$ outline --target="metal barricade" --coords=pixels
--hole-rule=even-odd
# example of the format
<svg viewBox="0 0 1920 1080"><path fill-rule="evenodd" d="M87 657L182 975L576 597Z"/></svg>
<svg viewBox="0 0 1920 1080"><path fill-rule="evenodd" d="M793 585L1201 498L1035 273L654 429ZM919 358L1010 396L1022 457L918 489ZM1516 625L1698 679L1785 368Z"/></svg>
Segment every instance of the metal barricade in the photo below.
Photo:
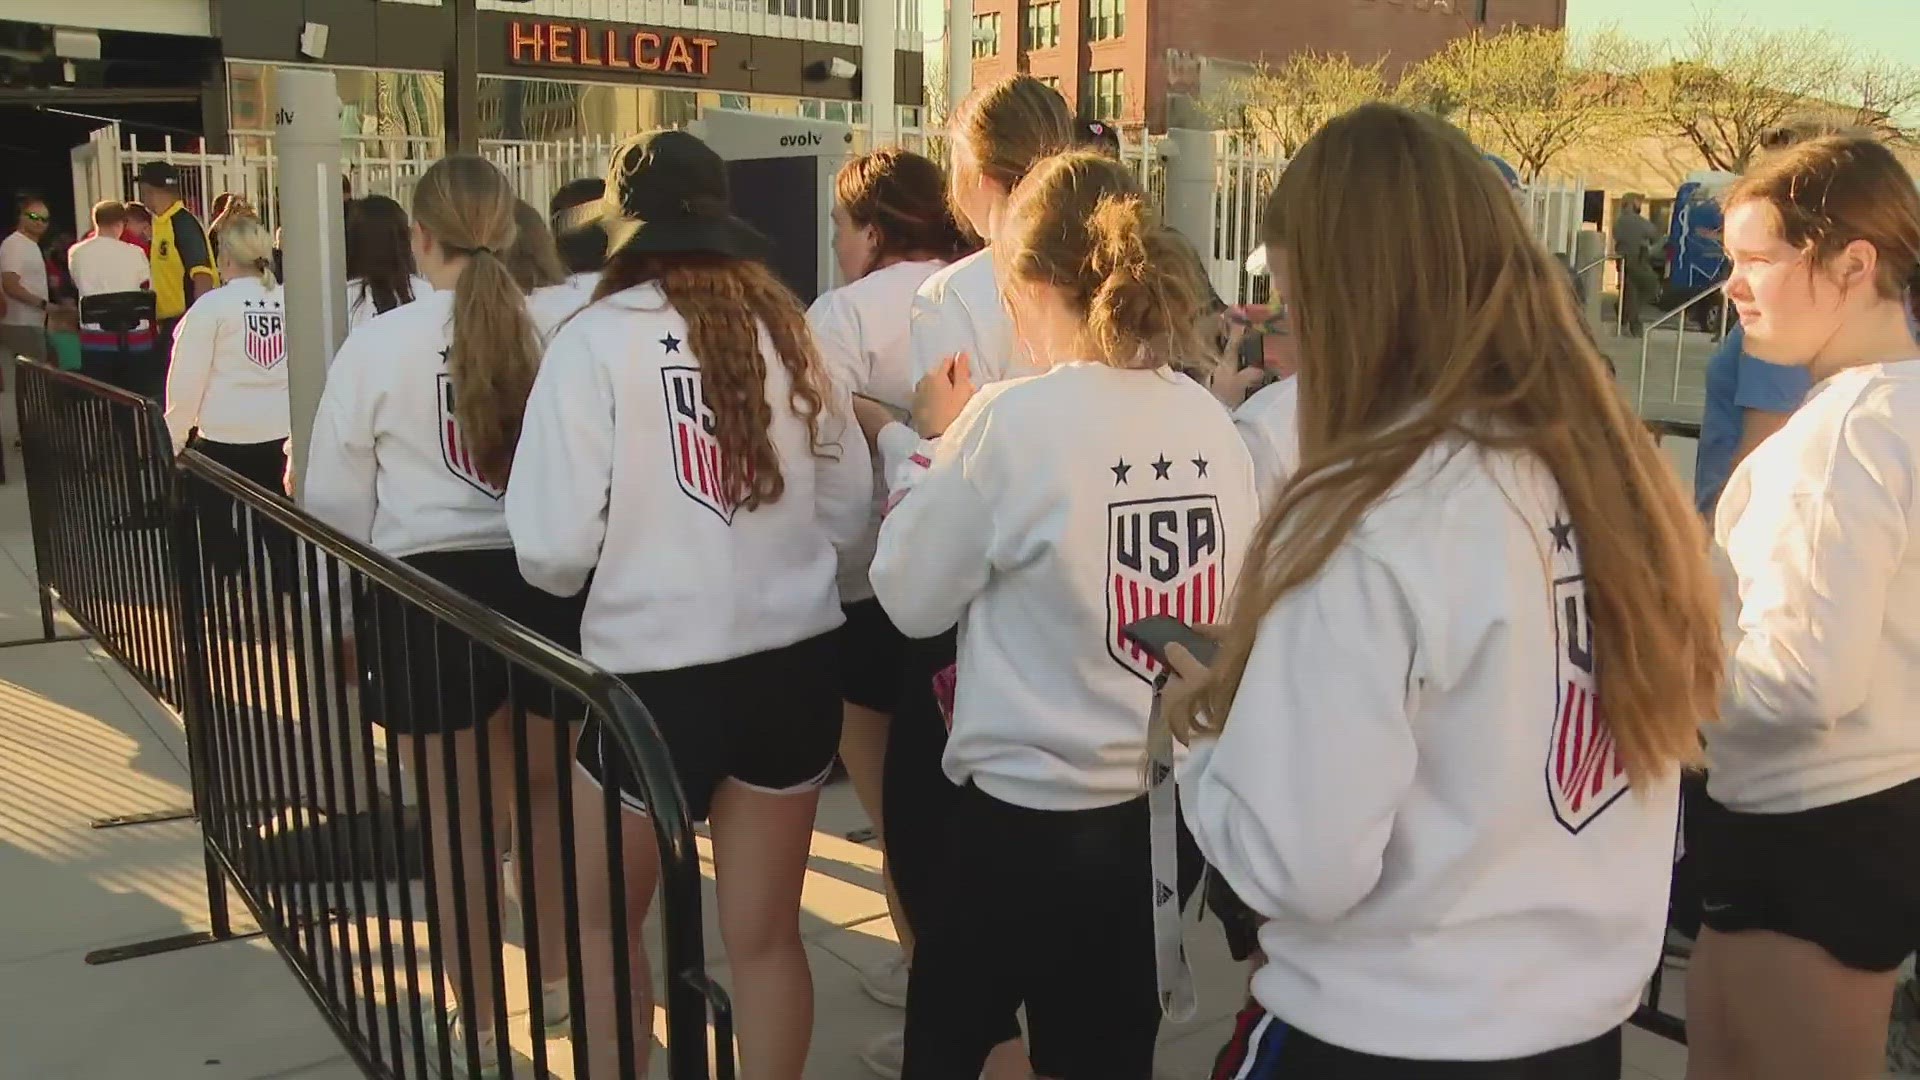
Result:
<svg viewBox="0 0 1920 1080"><path fill-rule="evenodd" d="M694 835L666 749L643 706L620 681L423 574L350 540L194 451L181 455L172 534L182 606L194 788L207 848L365 1073L380 1078L493 1076L479 1032L496 1033L499 1077L631 1078L652 1027L651 990L636 984L645 952L625 912L651 890L656 851L662 918L666 1058L674 1080L733 1075L728 998L704 973L699 864ZM601 792L573 768L574 737L582 721L596 726L637 775L648 817L623 812L613 788ZM718 1072L709 1073L708 1008L713 1012Z"/></svg>
<svg viewBox="0 0 1920 1080"><path fill-rule="evenodd" d="M183 700L180 641L173 620L177 607L164 527L172 485L172 455L162 413L152 400L47 364L19 358L14 362L17 410L32 527L43 636L55 640L55 601L157 699L177 710Z"/></svg>
<svg viewBox="0 0 1920 1080"><path fill-rule="evenodd" d="M155 402L31 360L15 363L44 635L54 639L56 601L186 725L193 803L203 833L210 930L92 952L95 965L259 934L272 942L367 1077L631 1079L655 1029L652 1000L659 998L668 1077L734 1080L730 1000L705 972L699 855L668 753L643 705L619 680L427 576L343 536L193 450L176 459ZM625 767L645 818L576 774L575 734L590 723L603 756ZM631 911L657 888L660 908L659 994L640 976L647 954ZM229 882L260 928L236 931L228 907ZM186 812L95 822L116 825L186 816ZM486 1054L479 1033L495 1032L499 1053Z"/></svg>

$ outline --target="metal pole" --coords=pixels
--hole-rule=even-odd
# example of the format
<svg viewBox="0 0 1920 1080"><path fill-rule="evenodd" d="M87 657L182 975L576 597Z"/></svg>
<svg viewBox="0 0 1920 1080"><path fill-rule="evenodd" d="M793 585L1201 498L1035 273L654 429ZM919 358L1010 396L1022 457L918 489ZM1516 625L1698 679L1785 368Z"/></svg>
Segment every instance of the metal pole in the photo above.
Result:
<svg viewBox="0 0 1920 1080"><path fill-rule="evenodd" d="M453 18L453 53L445 97L447 112L447 144L450 152L475 153L478 146L478 77L477 62L478 44L476 0L452 0Z"/></svg>
<svg viewBox="0 0 1920 1080"><path fill-rule="evenodd" d="M279 213L283 234L283 268L286 278L287 356L295 488L298 493L304 475L314 414L325 386L327 368L346 332L344 246L340 177L342 146L335 76L331 71L283 68L275 71L275 93L279 106L275 127Z"/></svg>

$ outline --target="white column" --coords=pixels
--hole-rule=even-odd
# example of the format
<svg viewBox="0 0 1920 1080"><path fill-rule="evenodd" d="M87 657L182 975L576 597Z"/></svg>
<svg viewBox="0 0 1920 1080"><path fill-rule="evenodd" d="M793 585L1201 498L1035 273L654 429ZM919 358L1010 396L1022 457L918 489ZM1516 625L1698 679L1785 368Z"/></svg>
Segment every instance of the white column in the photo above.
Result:
<svg viewBox="0 0 1920 1080"><path fill-rule="evenodd" d="M340 105L333 72L279 67L274 72L277 111L275 122L279 214L286 290L287 358L296 492L303 480L312 423L325 384L327 368L345 334L344 231L340 193L341 135L339 121Z"/></svg>
<svg viewBox="0 0 1920 1080"><path fill-rule="evenodd" d="M972 22L972 0L948 0L947 8L948 22L946 36L947 81L950 111L957 108L971 90Z"/></svg>
<svg viewBox="0 0 1920 1080"><path fill-rule="evenodd" d="M1181 233L1201 254L1218 287L1222 276L1212 260L1215 201L1215 141L1213 132L1189 129L1169 129L1162 145L1166 154L1164 220L1168 226ZM1231 295L1228 290L1221 290L1223 296Z"/></svg>
<svg viewBox="0 0 1920 1080"><path fill-rule="evenodd" d="M874 148L896 142L898 125L896 90L896 50L898 46L898 3L918 0L863 0L861 11L862 48L861 71L864 105Z"/></svg>

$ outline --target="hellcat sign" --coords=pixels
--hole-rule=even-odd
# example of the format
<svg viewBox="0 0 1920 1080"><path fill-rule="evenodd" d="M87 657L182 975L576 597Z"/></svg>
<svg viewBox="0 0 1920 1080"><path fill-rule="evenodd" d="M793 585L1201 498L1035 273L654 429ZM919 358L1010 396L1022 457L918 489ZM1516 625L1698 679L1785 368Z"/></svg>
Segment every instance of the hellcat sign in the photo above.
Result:
<svg viewBox="0 0 1920 1080"><path fill-rule="evenodd" d="M643 72L704 78L711 73L713 50L720 43L713 38L639 28L608 28L568 22L514 21L509 26L509 59L515 65L573 68L628 69Z"/></svg>

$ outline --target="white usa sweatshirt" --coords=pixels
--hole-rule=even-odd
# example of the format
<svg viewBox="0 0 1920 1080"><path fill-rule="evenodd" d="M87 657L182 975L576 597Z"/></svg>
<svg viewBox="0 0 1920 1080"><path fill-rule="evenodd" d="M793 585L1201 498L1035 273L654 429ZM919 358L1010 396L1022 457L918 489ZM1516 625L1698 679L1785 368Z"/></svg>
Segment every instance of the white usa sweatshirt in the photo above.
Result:
<svg viewBox="0 0 1920 1080"><path fill-rule="evenodd" d="M452 340L453 291L435 291L381 314L349 334L332 363L316 416L302 496L307 511L348 535L396 558L431 551L509 548L501 490L479 476L456 418L452 383L444 362Z"/></svg>
<svg viewBox="0 0 1920 1080"><path fill-rule="evenodd" d="M839 552L854 546L866 524L871 500L871 462L843 387L830 397L818 427L826 446L817 454L792 403L789 377L767 334L760 335L773 440L786 484L780 500L751 511L739 507L719 488L720 449L685 323L655 284L643 284L598 301L566 322L549 347L528 407L507 500L507 517L525 579L557 595L573 595L593 576L582 625L583 656L617 673L657 671L710 663L785 646L832 630L844 621L835 584Z"/></svg>
<svg viewBox="0 0 1920 1080"><path fill-rule="evenodd" d="M286 338L283 288L267 289L258 277L242 277L209 292L193 304L177 326L166 383L165 420L176 452L187 444L188 436L196 427L203 438L222 443L251 444L288 438L290 425L285 354Z"/></svg>
<svg viewBox="0 0 1920 1080"><path fill-rule="evenodd" d="M980 388L1001 380L1037 374L1040 369L1027 361L1017 342L1010 317L1000 296L990 247L961 258L927 278L913 301L911 336L915 384L947 357L962 352L969 353L973 383Z"/></svg>
<svg viewBox="0 0 1920 1080"><path fill-rule="evenodd" d="M811 307L807 317L823 360L841 387L903 409L910 408L918 378L911 346L912 308L918 289L945 264L937 262L899 262L876 270L847 285L821 295ZM854 603L874 596L867 576L876 541L887 488L877 458L875 462L875 495L868 529L843 562L839 581L842 603Z"/></svg>
<svg viewBox="0 0 1920 1080"><path fill-rule="evenodd" d="M1227 414L1208 390L1170 371L1125 371L1094 363L1070 363L1040 376L997 383L979 392L943 438L915 453L927 466L889 469L902 482L882 529L871 577L879 600L898 627L909 636L930 637L959 622L958 691L943 767L955 784L973 783L997 799L1038 810L1079 810L1115 804L1143 795L1147 721L1157 666L1122 638L1120 628L1151 614L1168 613L1194 624L1218 621L1257 519L1250 462Z"/></svg>
<svg viewBox="0 0 1920 1080"><path fill-rule="evenodd" d="M1920 359L1848 369L1826 380L1792 418L1739 465L1723 493L1716 517L1716 564L1721 576L1729 671L1719 724L1705 726L1713 797L1735 810L1770 813L1799 811L1866 796L1920 777L1920 512Z"/></svg>
<svg viewBox="0 0 1920 1080"><path fill-rule="evenodd" d="M1267 962L1254 976L1253 994L1268 1011L1325 1042L1369 1054L1420 1059L1484 1060L1526 1056L1596 1038L1629 1016L1660 952L1677 822L1677 777L1631 792L1594 698L1592 638L1579 550L1557 484L1535 458L1465 446L1431 451L1366 515L1317 576L1280 599L1264 617L1222 736L1196 740L1177 775L1184 815L1201 850L1240 898L1267 920L1259 934Z"/></svg>
<svg viewBox="0 0 1920 1080"><path fill-rule="evenodd" d="M1245 441L1254 466L1255 479L1262 510L1271 508L1287 482L1298 468L1300 460L1298 414L1299 389L1297 376L1289 376L1263 388L1248 398L1234 413L1234 420Z"/></svg>
<svg viewBox="0 0 1920 1080"><path fill-rule="evenodd" d="M352 278L347 281L346 286L348 301L348 321L349 331L357 329L380 314L375 298L369 293L364 279ZM426 279L418 275L412 275L409 282L412 295L416 300L434 291L432 284Z"/></svg>

